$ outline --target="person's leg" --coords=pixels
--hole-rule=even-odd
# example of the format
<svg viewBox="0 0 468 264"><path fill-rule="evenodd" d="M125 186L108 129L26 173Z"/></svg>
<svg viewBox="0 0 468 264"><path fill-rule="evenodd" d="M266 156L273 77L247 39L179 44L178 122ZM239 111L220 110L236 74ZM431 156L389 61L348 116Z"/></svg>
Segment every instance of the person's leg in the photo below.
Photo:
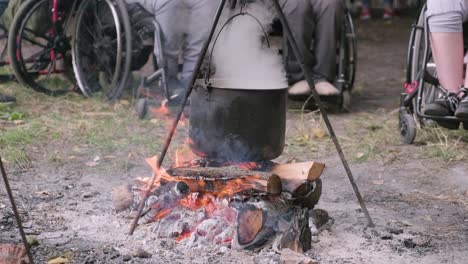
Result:
<svg viewBox="0 0 468 264"><path fill-rule="evenodd" d="M370 9L371 7L371 0L361 0L362 5L360 19L363 20L369 20L371 17Z"/></svg>
<svg viewBox="0 0 468 264"><path fill-rule="evenodd" d="M316 60L313 70L321 80L334 83L336 76L336 60L337 40L340 38L344 14L344 8L341 0L311 0L310 3L312 7L313 17L316 22L316 28L315 26L313 52L315 56Z"/></svg>
<svg viewBox="0 0 468 264"><path fill-rule="evenodd" d="M188 88L190 80L195 69L197 60L202 50L204 44L208 37L212 21L215 15L219 2L211 0L199 0L195 1L191 0L183 0L188 11L188 21L186 31L186 37L183 52L183 67L181 75L181 79L182 87L184 90Z"/></svg>
<svg viewBox="0 0 468 264"><path fill-rule="evenodd" d="M312 72L314 60L310 48L314 24L310 17L310 6L306 0L284 0L280 2L281 7L294 38L302 55L302 59L308 71ZM283 29L283 57L287 73L288 73L288 80L290 84L303 80L305 77L299 61L296 57L288 40L286 34Z"/></svg>
<svg viewBox="0 0 468 264"><path fill-rule="evenodd" d="M307 71L312 73L313 69L314 59L310 49L313 31L315 24L311 17L311 9L308 0L280 0L279 2L300 52L302 55L302 60ZM283 59L288 79L289 84L292 85L289 90L289 95L303 95L310 94L311 90L307 83L299 61L294 54L283 28Z"/></svg>
<svg viewBox="0 0 468 264"><path fill-rule="evenodd" d="M454 114L458 104L458 100L457 96L460 87L463 83L463 40L462 27L463 19L458 1L446 1L444 4L449 6L441 6L439 1L428 1L428 20L432 52L437 69L437 73L440 84L446 92L432 102L425 106L424 112L429 115L445 116Z"/></svg>
<svg viewBox="0 0 468 264"><path fill-rule="evenodd" d="M393 0L384 0L384 10L383 19L389 19L393 18L394 14L393 5Z"/></svg>
<svg viewBox="0 0 468 264"><path fill-rule="evenodd" d="M178 79L178 56L180 52L182 44L182 37L184 29L184 22L181 15L180 15L183 10L181 8L181 0L126 0L127 3L139 3L149 12L154 15L155 19L159 25L161 32L159 32L162 44L162 51L165 60L164 62L159 62L165 69L168 89L170 94L177 90L181 87L180 81ZM161 51L157 50L158 46L155 42L155 53Z"/></svg>

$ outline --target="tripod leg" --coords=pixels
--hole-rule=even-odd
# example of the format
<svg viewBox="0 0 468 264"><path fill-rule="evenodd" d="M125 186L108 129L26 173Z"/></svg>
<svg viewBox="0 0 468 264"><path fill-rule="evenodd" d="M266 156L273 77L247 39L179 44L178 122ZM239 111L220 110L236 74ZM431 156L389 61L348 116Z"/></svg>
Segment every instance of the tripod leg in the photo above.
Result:
<svg viewBox="0 0 468 264"><path fill-rule="evenodd" d="M214 20L212 22L211 28L207 39L204 44L201 52L199 56L194 70L191 77L190 84L185 94L179 111L173 123L169 134L166 139L161 153L157 161L156 168L160 168L163 162L177 127L180 120L185 107L190 96L197 78L199 72L213 36L217 26L226 2L226 0L220 0L219 6L218 6ZM129 235L132 235L135 229L147 199L149 193L152 189L156 179L159 175L157 173L153 173L150 183L144 193L143 198L140 203L135 217L130 228Z"/></svg>
<svg viewBox="0 0 468 264"><path fill-rule="evenodd" d="M283 30L287 37L288 41L291 46L295 56L299 61L306 80L308 84L311 88L313 97L318 106L318 107L329 132L348 177L359 202L362 209L367 219L369 228L374 226L374 225L366 207L365 203L361 195L353 176L346 159L344 155L333 128L330 122L327 114L322 102L321 103L320 97L315 89L313 80L311 74L307 71L300 51L296 41L294 38L288 23L280 5L278 0L272 0L274 7L276 10L281 22L283 26Z"/></svg>

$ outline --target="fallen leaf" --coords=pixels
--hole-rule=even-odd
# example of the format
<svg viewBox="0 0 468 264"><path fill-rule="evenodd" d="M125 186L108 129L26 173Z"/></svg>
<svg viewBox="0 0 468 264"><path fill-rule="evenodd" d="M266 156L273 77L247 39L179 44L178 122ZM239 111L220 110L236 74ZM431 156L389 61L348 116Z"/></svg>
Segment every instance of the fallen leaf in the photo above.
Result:
<svg viewBox="0 0 468 264"><path fill-rule="evenodd" d="M69 259L62 257L57 257L59 258L55 258L48 261L47 264L63 264L70 263Z"/></svg>
<svg viewBox="0 0 468 264"><path fill-rule="evenodd" d="M129 104L131 103L127 100L120 100L120 104L121 104L125 106L131 105Z"/></svg>
<svg viewBox="0 0 468 264"><path fill-rule="evenodd" d="M433 221L431 216L429 215L425 215L423 218L424 220L429 221Z"/></svg>
<svg viewBox="0 0 468 264"><path fill-rule="evenodd" d="M49 196L51 194L47 191L38 191L40 192L36 192L33 194L45 196Z"/></svg>
<svg viewBox="0 0 468 264"><path fill-rule="evenodd" d="M322 139L326 137L327 135L327 134L324 129L319 128L316 128L312 129L312 134L315 138Z"/></svg>
<svg viewBox="0 0 468 264"><path fill-rule="evenodd" d="M98 156L97 156L92 160L95 162L101 161L99 160L102 159Z"/></svg>
<svg viewBox="0 0 468 264"><path fill-rule="evenodd" d="M95 167L99 165L99 163L94 161L89 161L91 162L86 162L85 165L89 167Z"/></svg>
<svg viewBox="0 0 468 264"><path fill-rule="evenodd" d="M359 159L364 157L366 155L364 153L360 152L356 154L356 158Z"/></svg>
<svg viewBox="0 0 468 264"><path fill-rule="evenodd" d="M371 180L370 182L375 185L383 185L384 184L384 180L382 179L378 179L380 180Z"/></svg>

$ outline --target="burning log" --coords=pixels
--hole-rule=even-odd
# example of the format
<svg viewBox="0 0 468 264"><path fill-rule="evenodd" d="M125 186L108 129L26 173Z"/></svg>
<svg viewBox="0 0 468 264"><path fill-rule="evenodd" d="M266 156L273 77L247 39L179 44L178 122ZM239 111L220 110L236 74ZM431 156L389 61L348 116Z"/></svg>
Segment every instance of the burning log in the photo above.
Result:
<svg viewBox="0 0 468 264"><path fill-rule="evenodd" d="M154 194L150 194L150 195L146 202L146 210L143 211L142 216L139 223L142 224L150 222L155 220L160 219L170 213L170 212L178 203L182 199L188 196L190 190L187 184L183 182L170 182L155 190Z"/></svg>
<svg viewBox="0 0 468 264"><path fill-rule="evenodd" d="M273 165L271 172L254 171L241 168L235 166L223 167L201 167L179 168L173 168L167 171L171 175L185 182L190 188L192 192L212 192L214 193L222 191L229 182L233 182L239 179L244 179L243 184L250 184L252 189L271 194L279 194L283 190L293 194L297 193L299 195L304 193L304 190L308 190L309 183L318 179L322 173L325 165L320 163L312 162L304 162L306 163L283 164Z"/></svg>

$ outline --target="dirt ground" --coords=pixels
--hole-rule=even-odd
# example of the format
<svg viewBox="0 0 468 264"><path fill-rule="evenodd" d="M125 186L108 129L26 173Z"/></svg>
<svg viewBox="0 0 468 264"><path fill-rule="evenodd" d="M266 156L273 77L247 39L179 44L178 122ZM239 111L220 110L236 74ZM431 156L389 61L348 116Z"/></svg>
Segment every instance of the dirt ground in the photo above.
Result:
<svg viewBox="0 0 468 264"><path fill-rule="evenodd" d="M369 229L331 141L321 127L317 112L302 113L293 109L289 112L286 150L279 160L314 160L326 163L327 167L322 178L324 186L323 195L317 207L328 211L333 221L320 232L307 255L322 263L425 263L465 263L468 256L468 178L466 156L468 138L463 131L450 132L440 129L419 130L415 145L406 146L399 143L397 129L397 114L399 95L403 85L407 42L412 17L404 16L389 22L378 20L358 24L359 52L357 80L350 113L332 113L331 118L376 227ZM44 263L57 256L65 256L74 263L280 263L280 256L270 251L254 252L238 252L225 248L207 248L187 249L171 240L158 240L148 226L139 227L133 236L126 235L131 221L127 213L115 213L111 200L111 187L128 183L138 176L149 176L150 171L142 158L159 153L166 131L166 124L155 119L140 121L133 117L131 102L124 100L113 106L100 103L99 99L84 99L77 95L53 98L38 95L14 84L0 85L0 91L15 94L19 100L18 105L3 111L20 115L19 122L5 121L0 123L0 153L7 162L7 169L28 235L37 239L38 245L31 247L37 263ZM8 200L2 184L0 188L0 243L16 243L20 241ZM127 257L137 248L142 248L153 255L148 259ZM181 144L188 130L181 127L174 145Z"/></svg>

